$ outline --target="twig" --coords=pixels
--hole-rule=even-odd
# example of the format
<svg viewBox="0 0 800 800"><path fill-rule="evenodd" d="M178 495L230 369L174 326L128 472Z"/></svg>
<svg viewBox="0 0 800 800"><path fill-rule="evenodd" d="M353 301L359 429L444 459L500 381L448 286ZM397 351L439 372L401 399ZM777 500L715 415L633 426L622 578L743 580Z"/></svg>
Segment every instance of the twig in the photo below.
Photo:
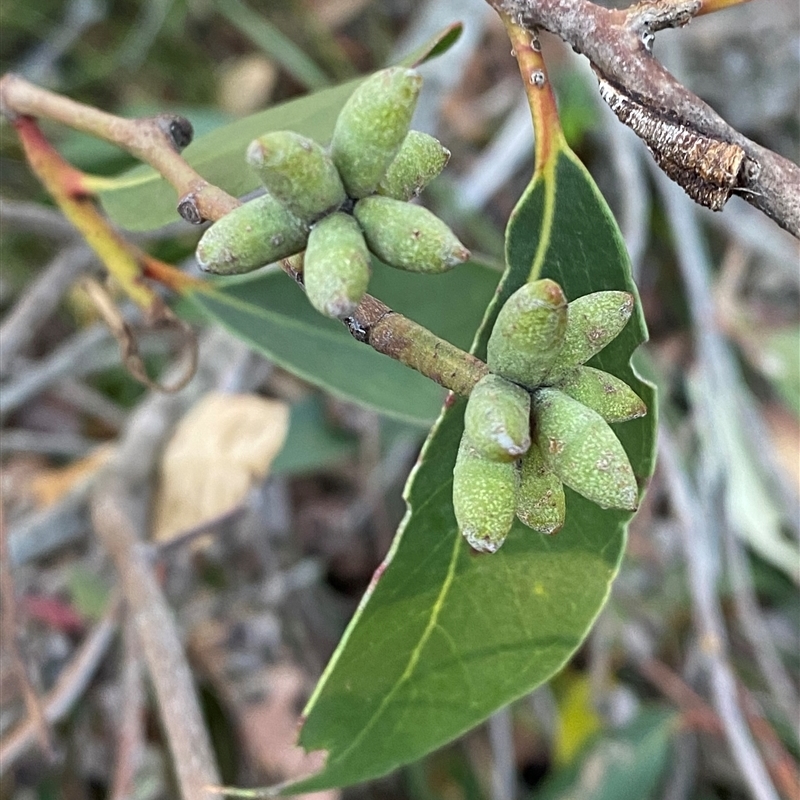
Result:
<svg viewBox="0 0 800 800"><path fill-rule="evenodd" d="M712 706L664 663L654 658L644 658L635 660L638 671L682 711L685 725L717 735L726 735L725 721ZM800 789L800 776L791 757L781 743L771 726L754 708L752 699L745 689L740 689L742 702L749 725L766 755L770 773L786 800L797 800Z"/></svg>
<svg viewBox="0 0 800 800"><path fill-rule="evenodd" d="M796 761L783 745L780 739L771 725L759 710L751 692L744 685L740 684L739 691L741 703L751 729L758 740L765 758L768 767L777 787L786 800L800 800L800 773Z"/></svg>
<svg viewBox="0 0 800 800"><path fill-rule="evenodd" d="M0 385L0 416L10 413L67 375L72 378L99 371L120 364L119 350L105 325L96 324L80 332L41 361L28 364L22 374ZM166 348L166 343L154 339L145 341L140 349L147 353L164 353Z"/></svg>
<svg viewBox="0 0 800 800"><path fill-rule="evenodd" d="M158 543L156 547L156 551L159 557L168 556L176 551L181 550L199 538L208 536L241 519L249 511L247 499L243 503L210 519L204 521L195 526L176 534L165 540Z"/></svg>
<svg viewBox="0 0 800 800"><path fill-rule="evenodd" d="M723 543L731 586L734 608L742 630L750 645L751 652L762 675L771 698L793 729L800 712L800 701L794 686L782 663L758 604L748 561L741 545L730 526L725 525L723 536Z"/></svg>
<svg viewBox="0 0 800 800"><path fill-rule="evenodd" d="M30 677L19 639L19 624L15 586L9 555L7 532L4 519L4 512L0 504L0 587L2 626L6 633L5 645L10 657L13 673L19 685L22 694L27 715L31 723L40 747L48 758L52 758L53 752L52 736L44 713L40 697Z"/></svg>
<svg viewBox="0 0 800 800"><path fill-rule="evenodd" d="M174 186L179 195L178 210L185 219L194 222L218 218L239 205L238 201L217 187L207 183L180 155L180 149L191 141L192 134L191 125L184 118L174 115L161 115L154 117L135 119L125 119L74 101L34 85L20 76L9 73L0 79L0 107L6 115L43 116L116 144L142 161L149 164ZM94 179L85 184L88 189L102 185L102 180Z"/></svg>
<svg viewBox="0 0 800 800"><path fill-rule="evenodd" d="M0 393L0 416L10 413L20 407L30 399L66 374L80 375L118 363L119 356L108 331L104 326L98 324L81 331L41 361L27 366L25 372L18 377L3 384ZM98 352L104 344L102 355Z"/></svg>
<svg viewBox="0 0 800 800"><path fill-rule="evenodd" d="M677 450L670 431L662 424L659 435L659 455L671 501L678 521L686 560L694 621L701 644L703 661L710 678L714 706L722 722L735 763L745 780L755 800L779 800L768 773L749 732L736 698L736 681L726 653L726 638L721 609L716 596L711 565L712 557L704 534L711 522L700 501L695 495L680 465Z"/></svg>
<svg viewBox="0 0 800 800"><path fill-rule="evenodd" d="M44 715L49 724L54 724L65 717L86 689L96 669L109 647L116 629L121 606L120 598L115 596L111 601L101 620L86 638L72 662L62 672L55 686L44 698ZM11 768L18 758L22 756L33 744L36 738L36 726L32 719L28 719L0 741L0 774Z"/></svg>
<svg viewBox="0 0 800 800"><path fill-rule="evenodd" d="M96 533L111 555L135 626L137 637L149 672L172 755L177 780L183 800L200 800L211 797L204 787L220 783L214 756L199 706L190 669L185 659L176 624L153 573L148 556L148 548L142 540L143 514L128 489L118 475L109 478L93 500L92 517Z"/></svg>
<svg viewBox="0 0 800 800"><path fill-rule="evenodd" d="M532 34L539 28L552 32L588 59L599 74L619 87L628 95L637 97L655 114L673 120L686 129L718 142L730 143L742 149L745 162L734 188L746 200L796 236L800 238L800 168L788 160L748 139L726 123L713 109L682 85L652 56L649 48L656 30L684 25L701 10L710 11L722 6L720 0L645 0L624 10L608 9L587 0L487 0L499 11L519 20Z"/></svg>
<svg viewBox="0 0 800 800"><path fill-rule="evenodd" d="M475 357L435 335L426 328L394 311L376 298L367 295L358 307L352 317L346 318L345 323L354 338L416 370L440 385L460 395L468 395L476 383L488 373L488 366Z"/></svg>
<svg viewBox="0 0 800 800"><path fill-rule="evenodd" d="M10 527L8 539L9 549L9 559L12 566L17 566L50 554L60 548L77 540L90 529L86 510L92 483L97 477L93 476L69 492L61 501L52 506L25 516Z"/></svg>
<svg viewBox="0 0 800 800"><path fill-rule="evenodd" d="M488 722L489 739L492 755L491 785L492 789L491 795L494 800L513 800L517 796L516 787L516 772L514 756L513 725L510 707L507 706L491 716Z"/></svg>
<svg viewBox="0 0 800 800"><path fill-rule="evenodd" d="M36 202L14 200L0 197L0 224L7 225L12 225L15 230L63 240L76 239L78 235L75 229L59 211Z"/></svg>
<svg viewBox="0 0 800 800"><path fill-rule="evenodd" d="M84 243L77 243L62 249L42 270L34 281L30 284L0 325L0 376L11 371L14 358L28 346L41 327L50 317L57 308L64 294L96 261L96 257Z"/></svg>
<svg viewBox="0 0 800 800"><path fill-rule="evenodd" d="M115 431L119 430L124 426L128 416L128 411L100 391L81 381L72 379L66 379L58 383L53 392L57 397L83 413L100 421L106 426Z"/></svg>
<svg viewBox="0 0 800 800"><path fill-rule="evenodd" d="M150 483L164 440L176 421L198 394L223 380L244 346L224 334L212 330L202 340L197 375L188 387L175 395L151 394L134 412L103 482L96 490L92 504L92 518L97 534L112 557L130 611L145 664L151 680L183 800L202 800L211 796L205 787L220 783L211 746L199 706L190 669L185 657L176 623L153 572L150 556L151 548L144 540L146 506ZM171 369L173 375L180 373L180 364Z"/></svg>
<svg viewBox="0 0 800 800"><path fill-rule="evenodd" d="M135 793L135 777L143 749L144 729L143 720L145 697L142 672L142 666L136 634L132 620L127 619L123 631L121 697L118 705L117 734L114 775L108 800L133 800Z"/></svg>
<svg viewBox="0 0 800 800"><path fill-rule="evenodd" d="M140 273L137 262L146 257L119 237L85 197L99 187L99 182L72 168L55 153L29 117L48 117L117 144L157 169L180 195L179 212L190 221L217 220L241 204L237 199L202 180L177 152L175 137L180 137L181 118L150 118L130 120L114 116L34 86L18 76L9 74L0 79L0 103L4 112L13 118L33 169L57 199L61 207L99 251L111 248L123 268L120 278L118 265L114 274L123 281L130 296L146 309L150 303L159 315L167 311L137 277ZM483 363L368 295L345 324L356 339L424 374L441 385L459 394L467 394L488 369ZM145 275L168 285L182 275L167 265L151 260L143 264ZM281 267L300 283L296 259L284 259Z"/></svg>
<svg viewBox="0 0 800 800"><path fill-rule="evenodd" d="M118 343L124 364L132 376L149 388L167 392L175 392L184 387L192 378L195 372L197 359L196 338L190 324L175 316L170 309L163 307L158 311L155 320L157 327L162 329L171 328L179 334L182 340L181 347L189 356L185 371L172 381L165 383L152 379L149 375L139 348L139 343L132 327L125 319L121 311L108 291L100 282L90 277L85 277L81 283L82 287Z"/></svg>
<svg viewBox="0 0 800 800"><path fill-rule="evenodd" d="M22 429L4 428L2 447L5 452L26 452L78 457L86 454L96 443L79 434L66 431L39 431Z"/></svg>

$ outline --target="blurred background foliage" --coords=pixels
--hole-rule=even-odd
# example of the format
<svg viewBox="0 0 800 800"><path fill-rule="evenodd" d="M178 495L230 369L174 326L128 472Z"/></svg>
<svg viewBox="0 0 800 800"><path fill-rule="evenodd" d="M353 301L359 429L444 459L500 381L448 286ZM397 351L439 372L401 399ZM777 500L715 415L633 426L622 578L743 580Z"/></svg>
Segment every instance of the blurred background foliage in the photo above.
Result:
<svg viewBox="0 0 800 800"><path fill-rule="evenodd" d="M719 215L697 208L657 173L643 146L600 105L587 63L547 36L544 44L566 135L612 205L628 244L652 337L638 364L661 387L662 459L643 508L632 524L628 553L607 607L580 653L558 678L447 748L384 780L328 796L427 800L457 798L575 798L735 800L751 796L750 765L731 753L731 731L744 724L769 775L762 797L796 797L800 605L798 549L800 462L800 285L797 242L737 198ZM297 715L390 542L403 511L402 490L424 432L329 399L217 332L204 332L204 345L224 353L210 388L271 399L253 418L257 431L275 429L274 442L228 470L243 473L204 537L192 536L196 519L154 517L159 572L181 624L226 781L251 786L287 777L300 767L292 745ZM436 134L454 152L450 165L425 198L471 248L491 260L502 259L503 226L532 170L530 121L504 31L484 0L280 0L268 3L216 0L6 0L0 7L0 72L12 71L73 98L125 116L167 111L189 116L197 132L394 61L454 19L466 29L456 49L423 67L426 83L414 126ZM25 657L41 693L56 686L107 603L114 576L89 524L85 500L102 465L147 393L119 365L119 354L75 281L99 268L57 215L23 162L13 131L2 122L0 146L2 189L0 252L2 495ZM794 0L757 0L658 35L655 55L744 134L798 161L800 13ZM48 760L34 746L3 767L0 798L80 800L113 796L115 754L126 715L143 713L134 798L174 798L167 753L149 695L142 690L132 712L124 674L136 657L116 641L77 705L55 726L55 753ZM132 164L127 154L82 135L45 123L63 154L86 172L112 175ZM189 270L197 230L177 223L143 237L148 250ZM202 427L188 434L190 456L176 472L162 464L159 489L194 501L195 469L212 469L190 446L210 433ZM9 654L0 647L0 746L25 713ZM154 374L169 366L171 343L150 336L142 345ZM720 670L736 680L721 690ZM732 702L744 722L725 716ZM32 295L40 312L24 311Z"/></svg>

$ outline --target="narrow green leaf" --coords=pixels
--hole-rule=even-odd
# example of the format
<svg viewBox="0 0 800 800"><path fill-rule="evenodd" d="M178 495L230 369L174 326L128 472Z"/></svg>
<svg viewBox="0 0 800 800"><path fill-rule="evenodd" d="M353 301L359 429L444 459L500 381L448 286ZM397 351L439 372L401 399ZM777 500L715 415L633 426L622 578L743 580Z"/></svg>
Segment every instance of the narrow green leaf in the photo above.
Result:
<svg viewBox="0 0 800 800"><path fill-rule="evenodd" d="M290 793L363 782L416 759L479 723L500 707L525 694L553 675L580 645L605 602L622 554L630 513L603 509L567 490L566 524L558 535L546 538L516 523L503 547L492 556L477 556L459 536L452 508L452 471L463 425L464 400L458 400L444 412L431 434L405 492L409 510L394 543L309 702L300 741L309 750L327 750L326 766L315 776L285 788ZM604 289L624 289L636 294L625 249L614 220L589 175L566 147L555 152L550 168L539 173L516 208L507 230L507 269L473 350L484 357L488 335L501 303L525 281L545 276L558 280L569 298ZM630 354L647 337L641 312L636 313L621 336L591 363L623 379L654 409L654 392L631 371ZM638 478L643 485L653 468L655 412L644 418L616 426Z"/></svg>
<svg viewBox="0 0 800 800"><path fill-rule="evenodd" d="M244 161L246 146L256 137L271 130L292 130L324 144L330 140L338 113L354 89L365 78L361 77L275 106L218 128L192 142L182 154L186 161L208 181L238 198L260 186L256 176ZM178 219L176 194L173 188L150 166L140 165L109 181L98 194L106 213L119 226L135 231L153 229ZM424 46L403 60L402 64L415 65L446 51L460 35L461 25L453 25L445 29Z"/></svg>
<svg viewBox="0 0 800 800"><path fill-rule="evenodd" d="M420 374L356 341L340 322L325 318L314 310L300 289L282 272L272 271L220 283L213 293L199 291L186 295L192 309L199 310L281 366L340 397L416 425L428 427L435 421L444 398L444 390ZM403 273L376 262L369 290L398 312L406 314L438 335L463 348L468 347L497 283L498 272L471 261L448 273L432 276Z"/></svg>
<svg viewBox="0 0 800 800"><path fill-rule="evenodd" d="M447 52L459 39L463 31L463 23L457 22L448 26L436 34L429 40L402 59L399 64L415 67Z"/></svg>
<svg viewBox="0 0 800 800"><path fill-rule="evenodd" d="M214 4L217 11L304 86L310 89L316 89L331 85L331 80L317 64L297 45L260 13L258 13L239 0L217 0Z"/></svg>
<svg viewBox="0 0 800 800"><path fill-rule="evenodd" d="M591 739L573 763L550 778L533 794L531 800L565 800L578 797L582 800L650 800L666 768L671 738L675 730L676 714L658 709L649 709L642 712L631 722L619 730L601 733Z"/></svg>

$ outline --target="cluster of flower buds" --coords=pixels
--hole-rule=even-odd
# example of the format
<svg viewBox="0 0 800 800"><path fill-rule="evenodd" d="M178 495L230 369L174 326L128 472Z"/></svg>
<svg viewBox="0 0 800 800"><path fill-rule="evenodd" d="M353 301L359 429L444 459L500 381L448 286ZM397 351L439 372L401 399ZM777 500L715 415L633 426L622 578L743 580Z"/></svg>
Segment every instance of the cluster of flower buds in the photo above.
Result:
<svg viewBox="0 0 800 800"><path fill-rule="evenodd" d="M487 346L487 361L491 372L477 384L468 398L463 434L454 469L453 484L454 509L459 528L474 549L493 553L503 543L516 517L529 528L550 535L565 524L565 485L601 507L635 510L638 502L638 484L624 449L609 424L644 416L647 406L629 386L616 377L583 364L619 335L633 313L633 295L620 291L601 291L567 302L561 287L550 279L526 283L511 296L500 310Z"/></svg>
<svg viewBox="0 0 800 800"><path fill-rule="evenodd" d="M414 272L441 273L467 260L470 254L444 222L423 207L409 203L446 166L450 153L434 137L408 129L421 87L421 76L412 69L396 67L379 71L358 86L340 112L329 149L297 133L281 131L267 133L251 143L245 157L266 188L266 193L239 207L212 225L201 238L196 253L200 268L218 274L241 274L304 250L303 280L309 300L320 313L340 319L351 315L367 291L372 254L390 266Z"/></svg>

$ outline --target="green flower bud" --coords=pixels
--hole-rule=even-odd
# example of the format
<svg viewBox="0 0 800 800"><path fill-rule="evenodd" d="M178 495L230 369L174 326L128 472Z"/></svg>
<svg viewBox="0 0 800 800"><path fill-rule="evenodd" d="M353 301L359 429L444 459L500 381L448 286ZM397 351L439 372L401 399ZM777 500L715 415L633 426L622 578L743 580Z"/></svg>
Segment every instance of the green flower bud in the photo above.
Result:
<svg viewBox="0 0 800 800"><path fill-rule="evenodd" d="M533 393L533 403L535 424L534 437L543 454L545 463L564 484L601 507L635 510L638 504L638 488L634 474L624 449L612 430L599 414L554 388L542 388Z"/></svg>
<svg viewBox="0 0 800 800"><path fill-rule="evenodd" d="M248 148L246 156L248 164L252 167L271 194L287 207L294 215L303 220L312 222L332 209L338 208L347 197L337 169L331 158L319 144L299 134L289 131L274 131L266 134L253 141Z"/></svg>
<svg viewBox="0 0 800 800"><path fill-rule="evenodd" d="M636 393L623 381L611 374L586 366L580 366L568 373L555 387L561 391L599 414L608 423L622 422L644 416L647 412L646 405Z"/></svg>
<svg viewBox="0 0 800 800"><path fill-rule="evenodd" d="M359 198L373 193L397 154L407 133L423 79L415 70L399 67L392 67L374 74L357 87L342 109L336 123L331 143L331 155L339 171L347 192L351 197Z"/></svg>
<svg viewBox="0 0 800 800"><path fill-rule="evenodd" d="M289 211L286 207L270 194L265 194L246 203L225 215L208 228L200 239L196 251L198 266L205 271L224 275L244 273L289 256L303 249L308 237L308 226Z"/></svg>
<svg viewBox="0 0 800 800"><path fill-rule="evenodd" d="M317 222L310 233L304 259L303 274L304 284L309 300L316 309L327 316L335 318L343 318L351 315L365 294L370 276L370 256L359 225L351 216L341 212L335 212Z"/></svg>
<svg viewBox="0 0 800 800"><path fill-rule="evenodd" d="M424 188L436 177L440 174L448 162L451 154L436 138L422 132L411 130L405 138L397 155L388 168L377 188L379 194L399 200L407 201L419 195Z"/></svg>
<svg viewBox="0 0 800 800"><path fill-rule="evenodd" d="M562 482L546 465L540 448L534 443L522 459L520 466L520 486L516 513L521 522L530 528L544 534L554 534L563 527L565 520L565 496Z"/></svg>
<svg viewBox="0 0 800 800"><path fill-rule="evenodd" d="M514 521L518 490L518 472L514 462L499 462L482 457L470 442L468 436L464 435L461 441L453 474L453 503L455 515L461 533L475 550L492 553L502 545Z"/></svg>
<svg viewBox="0 0 800 800"><path fill-rule="evenodd" d="M559 285L550 279L542 279L525 284L508 298L499 313L487 345L487 362L491 370L511 380L533 388L539 386L559 354L567 324L567 301Z"/></svg>
<svg viewBox="0 0 800 800"><path fill-rule="evenodd" d="M530 395L527 391L497 375L489 374L482 378L470 393L465 414L465 432L475 449L485 458L500 461L512 461L524 454L530 445Z"/></svg>
<svg viewBox="0 0 800 800"><path fill-rule="evenodd" d="M437 273L446 271L468 259L470 254L445 223L425 208L390 198L376 195L359 200L355 205L354 214L362 228L369 248L376 256L390 266L414 272Z"/></svg>
<svg viewBox="0 0 800 800"><path fill-rule="evenodd" d="M584 363L610 343L623 329L632 315L634 304L633 294L622 291L601 291L578 298L569 303L567 328L564 337L564 344L548 379L548 383L553 383L557 377L563 375L569 370Z"/></svg>

